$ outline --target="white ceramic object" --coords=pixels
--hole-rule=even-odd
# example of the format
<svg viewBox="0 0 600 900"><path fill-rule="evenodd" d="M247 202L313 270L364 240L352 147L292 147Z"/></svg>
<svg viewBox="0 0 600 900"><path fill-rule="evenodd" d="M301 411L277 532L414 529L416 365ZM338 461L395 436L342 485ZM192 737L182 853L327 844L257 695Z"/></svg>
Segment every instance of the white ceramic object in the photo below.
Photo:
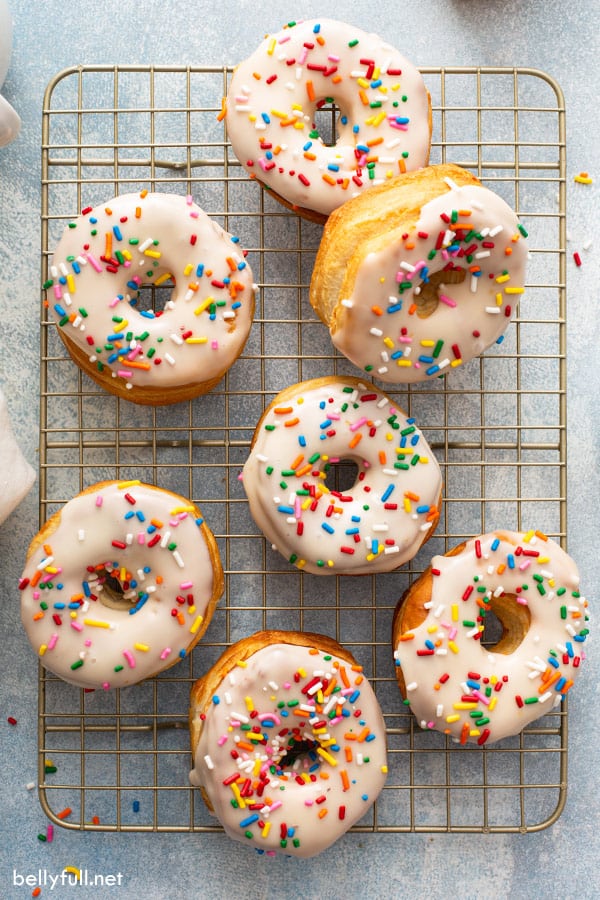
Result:
<svg viewBox="0 0 600 900"><path fill-rule="evenodd" d="M6 0L0 0L0 88L4 82L10 61L12 45L12 20ZM10 104L0 95L0 147L6 145L15 138L20 129L20 118Z"/></svg>
<svg viewBox="0 0 600 900"><path fill-rule="evenodd" d="M35 472L23 455L15 437L12 427L4 395L0 388L0 524L5 521L29 491L35 480Z"/></svg>

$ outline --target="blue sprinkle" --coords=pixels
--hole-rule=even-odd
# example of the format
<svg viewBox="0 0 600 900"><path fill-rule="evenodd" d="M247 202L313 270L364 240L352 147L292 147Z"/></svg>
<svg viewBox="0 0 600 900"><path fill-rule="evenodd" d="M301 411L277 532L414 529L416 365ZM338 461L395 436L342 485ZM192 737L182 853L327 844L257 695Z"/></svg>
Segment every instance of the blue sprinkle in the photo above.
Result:
<svg viewBox="0 0 600 900"><path fill-rule="evenodd" d="M143 571L145 574L149 574L151 570L151 567L149 566L145 566L143 567Z"/></svg>
<svg viewBox="0 0 600 900"><path fill-rule="evenodd" d="M424 514L430 511L430 506L428 505L421 505L416 507L416 512L419 514Z"/></svg>
<svg viewBox="0 0 600 900"><path fill-rule="evenodd" d="M270 118L266 112L262 112L261 115L263 120L266 124L270 124Z"/></svg>
<svg viewBox="0 0 600 900"><path fill-rule="evenodd" d="M79 609L80 605L78 602L74 601L68 604L68 608L74 610ZM57 585L57 589L61 586Z"/></svg>
<svg viewBox="0 0 600 900"><path fill-rule="evenodd" d="M508 553L507 558L508 565L510 569L514 569L515 567L515 559L513 554L509 554Z"/></svg>
<svg viewBox="0 0 600 900"><path fill-rule="evenodd" d="M391 314L402 310L402 303L400 302L395 304L388 306L386 312L389 314Z"/></svg>
<svg viewBox="0 0 600 900"><path fill-rule="evenodd" d="M329 171L338 172L339 170L339 165L337 164L330 163L327 167Z"/></svg>
<svg viewBox="0 0 600 900"><path fill-rule="evenodd" d="M204 519L200 517L195 520L195 524L199 527L204 523Z"/></svg>
<svg viewBox="0 0 600 900"><path fill-rule="evenodd" d="M391 354L391 358L395 360L403 356L403 351L401 350L396 350Z"/></svg>
<svg viewBox="0 0 600 900"><path fill-rule="evenodd" d="M287 514L291 514L293 515L295 511L294 507L286 505L279 505L277 508L279 512Z"/></svg>
<svg viewBox="0 0 600 900"><path fill-rule="evenodd" d="M420 435L419 434L415 434L411 437L410 442L411 446L415 446L419 443L420 439Z"/></svg>
<svg viewBox="0 0 600 900"><path fill-rule="evenodd" d="M481 688L481 684L477 681L472 679L466 679L466 684L471 688L475 690L479 690ZM429 649L434 649L433 646Z"/></svg>
<svg viewBox="0 0 600 900"><path fill-rule="evenodd" d="M248 827L250 825L258 821L259 817L258 813L254 813L239 822L239 826L242 828Z"/></svg>
<svg viewBox="0 0 600 900"><path fill-rule="evenodd" d="M572 658L574 657L574 652L573 647L571 642L566 642L566 646L567 652L569 657Z"/></svg>
<svg viewBox="0 0 600 900"><path fill-rule="evenodd" d="M72 263L72 268L75 273L76 274L80 274L81 270L80 264L75 260Z"/></svg>
<svg viewBox="0 0 600 900"><path fill-rule="evenodd" d="M382 83L381 79L377 79L376 81L371 82L371 88L376 88L380 87Z"/></svg>
<svg viewBox="0 0 600 900"><path fill-rule="evenodd" d="M141 523L145 522L145 516L143 512L141 510L137 510L135 514L137 518Z"/></svg>
<svg viewBox="0 0 600 900"><path fill-rule="evenodd" d="M204 264L201 263L197 266L196 271L196 277L202 277L204 273Z"/></svg>
<svg viewBox="0 0 600 900"><path fill-rule="evenodd" d="M359 127L358 125L354 125L352 131L353 129L353 133L356 134L359 132Z"/></svg>
<svg viewBox="0 0 600 900"><path fill-rule="evenodd" d="M154 312L151 310L140 310L140 315L146 318L153 319L155 318Z"/></svg>
<svg viewBox="0 0 600 900"><path fill-rule="evenodd" d="M155 526L151 524L151 525L148 526L147 531L148 534L153 534L156 530L156 526Z"/></svg>
<svg viewBox="0 0 600 900"><path fill-rule="evenodd" d="M356 149L360 151L365 153L369 153L370 149L367 145L363 144L357 144L357 145Z"/></svg>
<svg viewBox="0 0 600 900"><path fill-rule="evenodd" d="M236 244L240 242L240 238L237 236L231 236L231 242Z"/></svg>
<svg viewBox="0 0 600 900"><path fill-rule="evenodd" d="M498 538L495 538L492 543L491 548L492 551L495 551L498 547L500 542Z"/></svg>
<svg viewBox="0 0 600 900"><path fill-rule="evenodd" d="M351 521L356 522L360 522L362 517L354 515L351 517Z"/></svg>
<svg viewBox="0 0 600 900"><path fill-rule="evenodd" d="M410 120L409 117L399 116L395 118L395 122L398 124L408 124Z"/></svg>
<svg viewBox="0 0 600 900"><path fill-rule="evenodd" d="M140 804L138 800L134 800L132 806L135 813L139 812L140 808Z"/></svg>
<svg viewBox="0 0 600 900"><path fill-rule="evenodd" d="M497 339L496 344L500 344L502 343L504 339L504 335L502 335Z"/></svg>
<svg viewBox="0 0 600 900"><path fill-rule="evenodd" d="M298 439L300 447L306 447L306 439L304 435L300 435Z"/></svg>
<svg viewBox="0 0 600 900"><path fill-rule="evenodd" d="M186 649L184 648L179 651L178 655L180 659L184 659L186 656Z"/></svg>
<svg viewBox="0 0 600 900"><path fill-rule="evenodd" d="M438 372L440 368L439 365L434 365L425 370L427 375L432 375Z"/></svg>
<svg viewBox="0 0 600 900"><path fill-rule="evenodd" d="M377 555L379 551L379 541L375 538L372 542L371 550L374 555Z"/></svg>
<svg viewBox="0 0 600 900"><path fill-rule="evenodd" d="M138 284L134 281L132 280L128 282L127 283L127 287L128 287L136 292L139 288Z"/></svg>
<svg viewBox="0 0 600 900"><path fill-rule="evenodd" d="M134 517L134 512L132 511L127 511L129 512L125 513L124 518L126 520L128 520Z"/></svg>
<svg viewBox="0 0 600 900"><path fill-rule="evenodd" d="M432 356L422 355L418 357L419 362L428 363L433 363L434 358Z"/></svg>
<svg viewBox="0 0 600 900"><path fill-rule="evenodd" d="M62 317L66 315L66 312L64 308L60 305L59 304L55 304L54 308L57 314Z"/></svg>
<svg viewBox="0 0 600 900"><path fill-rule="evenodd" d="M386 489L382 495L381 500L384 502L386 502L393 492L396 485L390 484Z"/></svg>
<svg viewBox="0 0 600 900"><path fill-rule="evenodd" d="M82 584L83 591L85 596L89 598L91 595L91 589L88 582L84 581Z"/></svg>
<svg viewBox="0 0 600 900"><path fill-rule="evenodd" d="M122 241L123 237L120 229L119 226L115 225L114 227L113 225L113 233L115 237L118 241Z"/></svg>
<svg viewBox="0 0 600 900"><path fill-rule="evenodd" d="M369 800L368 799L368 795L367 794L363 794L362 796L362 800L365 801Z"/></svg>
<svg viewBox="0 0 600 900"><path fill-rule="evenodd" d="M308 141L304 144L303 149L305 151L309 150L312 146L312 141Z"/></svg>
<svg viewBox="0 0 600 900"><path fill-rule="evenodd" d="M213 695L212 700L213 705L219 705L220 701L220 699L218 695Z"/></svg>
<svg viewBox="0 0 600 900"><path fill-rule="evenodd" d="M335 533L335 529L328 523L322 523L322 529L331 534Z"/></svg>
<svg viewBox="0 0 600 900"><path fill-rule="evenodd" d="M376 735L374 733L370 733L366 736L365 741L367 743L369 743L376 739Z"/></svg>
<svg viewBox="0 0 600 900"><path fill-rule="evenodd" d="M359 528L355 527L356 528L350 528L345 530L345 534L348 535L358 534L359 532Z"/></svg>
<svg viewBox="0 0 600 900"><path fill-rule="evenodd" d="M548 661L549 664L555 668L559 668L559 664L557 660L553 657L549 657L547 661Z"/></svg>
<svg viewBox="0 0 600 900"><path fill-rule="evenodd" d="M330 419L326 419L325 421L321 423L319 427L322 429L329 428L327 427L331 426L332 422Z"/></svg>
<svg viewBox="0 0 600 900"><path fill-rule="evenodd" d="M435 645L431 640L427 639L426 641L425 639L425 645L428 649L433 650L435 649Z"/></svg>
<svg viewBox="0 0 600 900"><path fill-rule="evenodd" d="M555 686L555 691L559 693L561 692L563 688L566 683L566 679L565 677L561 677L557 682Z"/></svg>
<svg viewBox="0 0 600 900"><path fill-rule="evenodd" d="M326 405L325 401L320 401L319 406L320 409L324 409Z"/></svg>
<svg viewBox="0 0 600 900"><path fill-rule="evenodd" d="M135 606L130 609L129 612L130 615L136 614L143 607L147 601L150 596L146 593L141 596Z"/></svg>
<svg viewBox="0 0 600 900"><path fill-rule="evenodd" d="M232 305L232 310L236 309L241 307L241 301L235 301Z"/></svg>
<svg viewBox="0 0 600 900"><path fill-rule="evenodd" d="M350 694L348 700L352 703L356 702L356 701L360 696L360 691L358 690L354 690L351 695Z"/></svg>
<svg viewBox="0 0 600 900"><path fill-rule="evenodd" d="M313 28L313 33L317 34L318 33L320 32L321 27L320 23L316 23Z"/></svg>

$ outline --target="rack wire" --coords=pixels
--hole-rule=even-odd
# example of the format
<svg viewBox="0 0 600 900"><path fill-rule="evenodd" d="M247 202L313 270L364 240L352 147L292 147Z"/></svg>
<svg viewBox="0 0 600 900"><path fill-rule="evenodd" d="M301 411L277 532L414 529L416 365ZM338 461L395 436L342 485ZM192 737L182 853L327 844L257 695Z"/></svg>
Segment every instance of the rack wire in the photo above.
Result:
<svg viewBox="0 0 600 900"><path fill-rule="evenodd" d="M191 765L187 729L189 688L231 642L263 627L327 632L355 653L373 684L385 715L390 755L388 782L375 806L353 830L364 832L523 832L543 829L557 820L565 803L567 772L567 704L512 738L486 748L457 747L440 734L421 731L398 697L390 643L391 620L396 601L433 555L463 539L496 527L539 528L566 545L565 109L560 87L542 71L520 68L422 68L433 104L432 162L454 162L472 171L516 210L530 235L531 256L525 296L503 342L447 379L388 393L419 422L443 469L445 501L439 528L422 553L396 573L378 576L320 578L291 568L273 552L253 524L238 477L263 408L285 385L326 374L357 374L331 346L328 333L311 311L306 294L321 228L288 212L248 179L232 153L218 112L232 69L207 67L81 66L59 72L49 85L44 98L42 148L42 284L46 279L51 250L65 226L81 209L123 192L146 188L190 194L222 226L241 237L259 287L257 315L244 353L212 394L172 407L142 408L104 393L71 363L41 301L40 524L81 489L99 480L139 478L186 495L200 505L218 540L226 574L226 590L205 638L188 658L152 681L118 692L82 692L39 668L39 778L41 803L50 820L69 828L117 831L220 832L187 779ZM334 130L333 108L322 110L319 127Z"/></svg>

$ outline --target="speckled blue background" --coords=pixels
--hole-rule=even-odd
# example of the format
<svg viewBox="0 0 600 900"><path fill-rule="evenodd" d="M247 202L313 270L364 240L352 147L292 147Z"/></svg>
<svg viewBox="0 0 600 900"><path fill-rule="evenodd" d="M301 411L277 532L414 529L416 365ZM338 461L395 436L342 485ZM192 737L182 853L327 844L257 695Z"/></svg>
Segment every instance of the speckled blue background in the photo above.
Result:
<svg viewBox="0 0 600 900"><path fill-rule="evenodd" d="M47 826L35 792L25 788L36 776L37 685L30 652L21 630L15 586L22 567L24 548L38 527L36 488L0 529L2 668L0 897L31 897L31 887L13 885L13 874L59 873L68 864L100 873L123 873L122 886L100 889L43 888L42 897L255 898L297 895L334 898L405 897L598 897L597 862L600 858L600 716L597 708L600 655L593 651L580 690L573 696L570 709L569 791L566 809L552 829L524 835L349 835L329 853L310 861L259 858L220 835L78 833L57 829L53 844L40 844L36 835ZM568 256L568 548L580 566L583 588L595 609L599 486L598 371L600 328L598 275L600 148L597 102L600 95L598 4L591 0L528 2L521 0L438 0L400 3L382 0L377 5L339 2L327 13L384 35L419 65L511 65L541 68L561 83L567 107L568 229L571 241ZM0 305L2 312L0 376L21 448L35 468L38 437L40 149L42 96L47 82L59 69L80 63L234 64L263 36L288 20L322 15L324 7L299 0L293 5L226 0L220 3L137 0L42 0L13 0L14 44L12 64L2 92L23 117L22 135L0 152ZM578 269L570 254L588 240L594 243ZM586 188L573 183L573 175L587 169L595 182ZM16 728L6 724L9 714L19 719Z"/></svg>

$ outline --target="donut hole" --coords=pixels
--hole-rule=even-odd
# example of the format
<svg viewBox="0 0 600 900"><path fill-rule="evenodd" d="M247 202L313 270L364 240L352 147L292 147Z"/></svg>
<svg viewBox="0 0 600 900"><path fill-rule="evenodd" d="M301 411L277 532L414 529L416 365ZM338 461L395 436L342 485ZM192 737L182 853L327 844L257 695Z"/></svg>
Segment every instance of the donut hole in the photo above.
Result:
<svg viewBox="0 0 600 900"><path fill-rule="evenodd" d="M97 591L98 601L105 607L116 610L124 610L129 611L132 607L132 602L129 591L129 585L121 581L114 569L103 566L97 569L98 580Z"/></svg>
<svg viewBox="0 0 600 900"><path fill-rule="evenodd" d="M302 771L315 764L317 743L312 739L302 736L292 736L279 761L282 771Z"/></svg>
<svg viewBox="0 0 600 900"><path fill-rule="evenodd" d="M329 490L338 491L343 493L351 490L357 481L359 473L359 467L356 461L350 458L339 458L341 459L330 460L325 466L324 471L326 475L325 484Z"/></svg>
<svg viewBox="0 0 600 900"><path fill-rule="evenodd" d="M444 269L434 273L421 280L419 284L415 289L413 301L416 307L416 313L419 318L428 318L436 311L440 302L440 295L445 296L447 286L462 284L466 276L466 270L458 267L451 269Z"/></svg>
<svg viewBox="0 0 600 900"><path fill-rule="evenodd" d="M129 305L139 313L146 312L163 313L167 307L167 303L171 300L175 283L174 278L169 278L157 286L154 284L146 283L142 283L137 293L132 292L130 296ZM154 275L153 278L159 278L160 276Z"/></svg>
<svg viewBox="0 0 600 900"><path fill-rule="evenodd" d="M479 621L484 627L480 640L482 645L489 651L509 655L515 652L522 642L528 632L531 621L531 614L528 606L518 602L515 594L505 594L497 597L492 597L480 616Z"/></svg>
<svg viewBox="0 0 600 900"><path fill-rule="evenodd" d="M318 101L315 107L310 138L320 140L325 146L332 147L336 145L340 138L339 129L339 125L340 111L336 106L332 98L328 97Z"/></svg>

